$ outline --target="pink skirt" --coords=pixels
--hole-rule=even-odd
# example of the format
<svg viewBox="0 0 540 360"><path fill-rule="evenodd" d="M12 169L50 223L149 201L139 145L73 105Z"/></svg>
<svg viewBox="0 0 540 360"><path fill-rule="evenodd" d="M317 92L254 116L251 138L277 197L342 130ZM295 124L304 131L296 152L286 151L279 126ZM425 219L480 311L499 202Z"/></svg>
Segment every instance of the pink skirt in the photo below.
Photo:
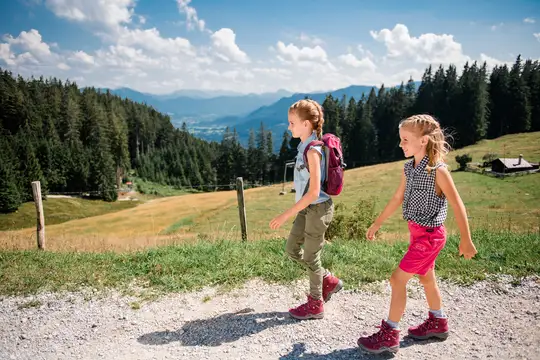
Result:
<svg viewBox="0 0 540 360"><path fill-rule="evenodd" d="M446 243L446 230L444 225L436 227L424 227L409 220L408 225L410 233L410 244L408 250L398 266L405 272L425 276L427 272L434 268L436 259Z"/></svg>

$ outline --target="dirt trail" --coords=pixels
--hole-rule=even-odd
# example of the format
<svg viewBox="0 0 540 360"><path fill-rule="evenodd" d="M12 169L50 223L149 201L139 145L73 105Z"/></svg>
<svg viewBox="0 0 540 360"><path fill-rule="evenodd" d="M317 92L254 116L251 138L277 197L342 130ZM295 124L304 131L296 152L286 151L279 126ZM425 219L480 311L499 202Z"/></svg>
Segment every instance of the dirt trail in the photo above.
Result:
<svg viewBox="0 0 540 360"><path fill-rule="evenodd" d="M344 291L334 296L326 306L326 316L323 320L299 321L289 318L286 312L289 307L297 304L307 288L307 282L301 282L294 287L263 284L253 280L241 289L221 295L216 289L208 288L194 293L169 295L149 303L142 303L141 309L132 309L134 298L123 297L114 292L103 294L45 294L29 298L14 297L0 299L0 359L385 359L393 356L371 356L358 349L355 342L360 335L373 332L386 313L389 301L389 288L387 282L377 283L361 291ZM451 335L446 341L413 341L404 337L396 359L540 359L540 306L540 278L528 278L517 286L506 278L481 282L469 287L461 287L446 283L441 284L445 308L450 317ZM419 284L415 280L409 287L410 296L405 316L401 326L405 334L407 326L423 321L425 314L425 301Z"/></svg>

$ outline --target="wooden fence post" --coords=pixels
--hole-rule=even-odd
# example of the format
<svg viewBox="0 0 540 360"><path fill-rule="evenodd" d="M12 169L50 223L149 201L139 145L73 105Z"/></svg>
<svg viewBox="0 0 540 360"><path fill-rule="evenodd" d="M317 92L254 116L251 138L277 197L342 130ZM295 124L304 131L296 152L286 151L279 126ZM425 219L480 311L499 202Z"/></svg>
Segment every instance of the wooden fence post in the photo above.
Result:
<svg viewBox="0 0 540 360"><path fill-rule="evenodd" d="M242 239L243 241L247 241L247 227L245 207L244 196L243 180L242 177L238 177L236 181L237 195L239 212L241 227L242 235Z"/></svg>
<svg viewBox="0 0 540 360"><path fill-rule="evenodd" d="M36 208L37 218L37 241L38 249L43 250L45 249L45 228L43 207L41 193L41 188L40 181L35 181L31 183L32 186L33 196Z"/></svg>

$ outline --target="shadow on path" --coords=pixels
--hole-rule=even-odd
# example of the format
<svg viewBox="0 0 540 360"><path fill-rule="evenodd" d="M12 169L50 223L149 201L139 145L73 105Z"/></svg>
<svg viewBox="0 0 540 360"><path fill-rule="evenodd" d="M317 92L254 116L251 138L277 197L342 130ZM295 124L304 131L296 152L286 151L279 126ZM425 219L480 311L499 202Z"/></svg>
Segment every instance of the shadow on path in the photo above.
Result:
<svg viewBox="0 0 540 360"><path fill-rule="evenodd" d="M247 308L234 313L226 313L213 318L190 321L186 323L177 331L162 331L145 334L138 338L138 342L147 345L162 345L177 341L186 346L218 346L224 343L228 343L233 342L243 337L255 334L272 327L291 324L297 321L289 317L288 312L253 313L253 309Z"/></svg>

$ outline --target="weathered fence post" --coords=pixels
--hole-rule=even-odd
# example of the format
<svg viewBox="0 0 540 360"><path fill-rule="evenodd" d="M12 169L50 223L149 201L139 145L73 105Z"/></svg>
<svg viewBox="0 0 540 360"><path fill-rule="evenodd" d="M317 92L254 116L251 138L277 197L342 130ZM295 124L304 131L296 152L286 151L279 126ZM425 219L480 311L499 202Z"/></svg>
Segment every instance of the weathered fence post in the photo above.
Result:
<svg viewBox="0 0 540 360"><path fill-rule="evenodd" d="M45 231L44 216L42 200L41 193L41 186L40 181L35 181L31 183L32 186L33 196L36 208L37 218L37 241L38 249L43 250L45 249Z"/></svg>
<svg viewBox="0 0 540 360"><path fill-rule="evenodd" d="M244 192L243 181L242 177L238 177L236 181L237 195L239 212L241 227L242 235L242 239L243 241L247 241L247 227L245 207L244 196Z"/></svg>

